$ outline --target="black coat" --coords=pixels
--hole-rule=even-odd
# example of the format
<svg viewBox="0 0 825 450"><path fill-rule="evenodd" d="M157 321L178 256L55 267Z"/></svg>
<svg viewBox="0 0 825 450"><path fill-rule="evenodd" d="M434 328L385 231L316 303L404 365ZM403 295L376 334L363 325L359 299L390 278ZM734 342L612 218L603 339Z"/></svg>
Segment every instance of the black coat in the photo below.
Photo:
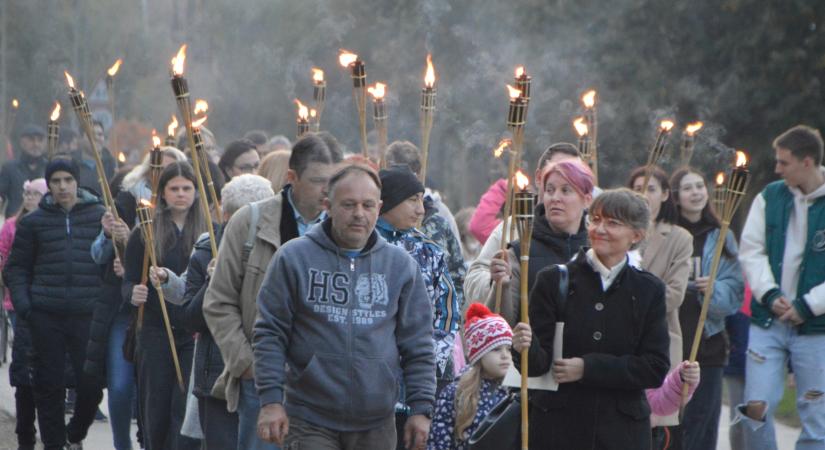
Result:
<svg viewBox="0 0 825 450"><path fill-rule="evenodd" d="M26 181L44 177L47 161L45 157L39 158L32 160L25 155L17 159L5 162L0 170L0 196L7 202L5 213L7 217L16 214L22 204L23 183ZM29 162L33 162L33 168L29 167Z"/></svg>
<svg viewBox="0 0 825 450"><path fill-rule="evenodd" d="M529 372L532 377L546 373L551 369L555 324L562 315L564 323L563 359L578 357L584 360L584 377L577 382L560 384L558 391L534 392L531 399L530 430L531 447L559 450L576 449L627 449L642 450L651 448L650 409L643 389L660 387L669 369L669 338L665 316L665 289L663 283L651 274L628 266L621 271L606 292L602 291L600 275L591 268L583 250L569 264L569 294L565 307L559 302L558 285L559 273L555 267L541 271L530 294L529 313L534 339L530 351Z"/></svg>
<svg viewBox="0 0 825 450"><path fill-rule="evenodd" d="M183 310L182 315L184 325L189 331L199 333L194 360L193 381L194 379L193 393L199 397L210 397L212 388L224 369L224 363L218 347L205 321L202 310L204 295L208 286L207 267L212 257L208 235L199 240L196 244L187 269L186 287L182 306Z"/></svg>
<svg viewBox="0 0 825 450"><path fill-rule="evenodd" d="M18 315L25 319L32 309L58 314L81 315L91 315L95 303L101 294L100 269L91 258L90 251L91 245L101 229L100 221L105 209L98 198L81 187L78 192L78 203L67 213L54 200L50 194L46 194L39 204L39 208L19 220L11 253L4 270L4 279L10 290L13 304Z"/></svg>

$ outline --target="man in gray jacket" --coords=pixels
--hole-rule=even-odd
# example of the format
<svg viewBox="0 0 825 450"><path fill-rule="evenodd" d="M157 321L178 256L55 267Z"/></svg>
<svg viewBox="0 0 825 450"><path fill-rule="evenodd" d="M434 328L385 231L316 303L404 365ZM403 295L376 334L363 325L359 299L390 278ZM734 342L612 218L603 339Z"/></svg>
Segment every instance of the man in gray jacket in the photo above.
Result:
<svg viewBox="0 0 825 450"><path fill-rule="evenodd" d="M286 243L280 248L269 266L257 300L259 316L254 328L253 346L255 359L256 383L262 406L258 422L258 432L261 439L287 445L300 442L301 448L326 449L392 449L396 443L394 407L399 395L398 380L403 378L407 403L413 409L404 431L405 447L423 449L426 445L435 394L435 368L432 341L432 313L424 283L416 263L403 249L390 245L373 230L382 204L379 178L371 169L356 165L343 168L330 179L326 203L329 218L302 237Z"/></svg>

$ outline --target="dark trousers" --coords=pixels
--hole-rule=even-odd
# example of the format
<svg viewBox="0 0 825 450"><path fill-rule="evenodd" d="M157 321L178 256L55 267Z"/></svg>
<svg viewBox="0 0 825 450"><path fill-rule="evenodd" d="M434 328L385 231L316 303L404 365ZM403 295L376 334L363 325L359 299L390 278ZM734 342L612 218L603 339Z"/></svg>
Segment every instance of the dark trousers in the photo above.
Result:
<svg viewBox="0 0 825 450"><path fill-rule="evenodd" d="M198 401L199 415L201 427L204 437L201 443L201 450L208 450L233 449L237 447L238 439L238 414L227 412L227 401L209 397L199 397Z"/></svg>
<svg viewBox="0 0 825 450"><path fill-rule="evenodd" d="M30 386L16 386L15 391L16 415L16 426L15 430L19 445L32 445L36 444L36 433L35 424L36 416L35 409L36 411L33 388Z"/></svg>
<svg viewBox="0 0 825 450"><path fill-rule="evenodd" d="M186 400L185 387L183 391L179 388L167 334L163 326L149 323L148 317L138 335L136 359L140 407L142 421L145 450L197 450L200 445L198 440L182 436L180 431L184 416ZM188 382L193 357L194 341L191 336L184 332L176 332L175 341L184 383Z"/></svg>
<svg viewBox="0 0 825 450"><path fill-rule="evenodd" d="M91 321L91 316L68 316L39 311L32 311L27 319L33 343L34 394L41 436L45 449L62 449L67 440L71 442L81 442L85 437L93 421L103 394L101 386L91 377L84 376L83 367L85 359ZM76 386L77 398L72 417L67 427L64 421L64 404L66 380L65 367L67 353L76 377Z"/></svg>
<svg viewBox="0 0 825 450"><path fill-rule="evenodd" d="M682 450L696 450L715 449L717 445L718 429L721 410L723 371L723 367L702 367L700 383L691 399L685 407L684 415L681 424L683 435Z"/></svg>

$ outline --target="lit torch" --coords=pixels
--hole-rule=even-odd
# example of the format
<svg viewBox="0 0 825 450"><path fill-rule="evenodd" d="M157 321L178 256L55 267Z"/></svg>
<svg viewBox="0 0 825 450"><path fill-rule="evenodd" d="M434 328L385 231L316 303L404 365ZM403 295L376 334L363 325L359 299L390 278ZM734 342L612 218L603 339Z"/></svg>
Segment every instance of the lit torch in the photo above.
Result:
<svg viewBox="0 0 825 450"><path fill-rule="evenodd" d="M373 87L369 87L368 91L373 98L373 118L378 140L377 144L379 157L379 167L384 169L386 165L385 154L387 143L387 114L384 100L386 91L386 85L379 82Z"/></svg>
<svg viewBox="0 0 825 450"><path fill-rule="evenodd" d="M642 186L642 192L646 191L650 179L652 175L653 169L661 158L663 154L672 129L674 126L674 122L670 120L662 120L660 124L654 144L651 148L649 153L645 171L645 175Z"/></svg>
<svg viewBox="0 0 825 450"><path fill-rule="evenodd" d="M359 59L357 55L346 50L340 50L339 59L341 66L345 68L351 67L351 76L353 83L353 97L358 114L359 119L360 133L362 148L362 153L365 158L368 158L367 143L366 120L366 75L364 62Z"/></svg>
<svg viewBox="0 0 825 450"><path fill-rule="evenodd" d="M90 144L91 151L94 157L99 182L105 207L113 215L116 221L120 219L119 218L100 153L95 138L90 110L84 94L75 87L73 79L69 73L64 71L69 88L69 94L72 106L81 125L85 132ZM116 240L113 240L116 258L120 258L125 252L125 243Z"/></svg>
<svg viewBox="0 0 825 450"><path fill-rule="evenodd" d="M163 154L160 146L161 142L154 128L152 131L152 149L150 150L149 169L149 182L151 203L147 203L145 200L141 200L141 204L148 209L149 217L154 218L154 210L151 205L157 205L158 187L161 172L163 169L162 160L163 162ZM150 259L150 246L145 245L144 252L142 269L141 284L146 285L148 278L148 274ZM138 333L142 328L145 304L141 304L138 309L138 314L136 326Z"/></svg>
<svg viewBox="0 0 825 450"><path fill-rule="evenodd" d="M581 117L574 120L573 124L576 131L579 136L578 147L579 152L583 161L592 166L592 147L587 124L585 118Z"/></svg>
<svg viewBox="0 0 825 450"><path fill-rule="evenodd" d="M139 226L142 234L145 247L148 251L150 261L152 266L157 268L161 267L158 263L156 255L153 220L152 205L142 199L140 205L137 209L137 213L139 220ZM157 294L166 331L175 368L178 385L182 392L185 392L184 384L178 356L173 332L171 326L162 287L154 289ZM148 270L147 272L147 281L148 279Z"/></svg>
<svg viewBox="0 0 825 450"><path fill-rule="evenodd" d="M51 160L55 155L58 142L59 132L59 125L58 120L60 116L61 106L59 102L56 102L53 110L50 116L47 126L47 137L48 159Z"/></svg>
<svg viewBox="0 0 825 450"><path fill-rule="evenodd" d="M294 100L298 108L297 117L297 121L298 129L297 138L299 139L305 134L309 131L309 112L307 107L297 99Z"/></svg>
<svg viewBox="0 0 825 450"><path fill-rule="evenodd" d="M748 159L746 154L742 151L737 151L735 164L723 188L718 184L714 197L718 206L717 213L720 220L720 228L715 247L706 289L703 297L703 301L689 357L690 362L695 362L702 337L709 307L713 294L722 252L725 247L731 221L747 190L749 182ZM682 406L686 403L688 392L688 385L684 384L682 391ZM724 175L720 173L721 177L717 176L717 183L725 182Z"/></svg>
<svg viewBox="0 0 825 450"><path fill-rule="evenodd" d="M524 66L518 66L515 71L515 87L521 91L521 96L524 100L525 103L529 104L530 99L531 83L531 78L526 72Z"/></svg>
<svg viewBox="0 0 825 450"><path fill-rule="evenodd" d="M321 118L325 105L325 99L326 83L323 70L316 68L312 68L313 76L313 97L315 104L315 108L316 114L313 118L313 125L315 132L320 131L320 124Z"/></svg>
<svg viewBox="0 0 825 450"><path fill-rule="evenodd" d="M123 61L119 57L112 66L107 71L106 80L107 92L109 98L111 115L112 119L110 130L110 143L112 152L117 152L118 150L115 131L116 127L115 104L114 79Z"/></svg>
<svg viewBox="0 0 825 450"><path fill-rule="evenodd" d="M201 114L201 117L195 120L192 124L192 131L195 143L195 148L192 157L198 159L202 172L201 176L205 179L205 183L209 193L209 197L215 210L216 217L221 218L222 214L220 203L213 180L211 171L209 168L209 157L206 150L201 129L209 117L205 114L208 110L208 105L206 100L197 100L193 111L196 116Z"/></svg>
<svg viewBox="0 0 825 450"><path fill-rule="evenodd" d="M203 179L200 159L198 155L193 123L193 114L188 83L184 76L184 64L186 56L186 44L183 44L172 61L171 85L186 129L189 145L192 150L192 160L197 182L202 213L206 221L209 235L212 254L213 259L217 257L217 243L205 185ZM206 170L210 171L207 165Z"/></svg>
<svg viewBox="0 0 825 450"><path fill-rule="evenodd" d="M584 108L584 115L587 126L590 146L590 152L591 156L590 161L594 177L595 184L598 185L598 122L596 102L596 90L588 90L582 97L582 101Z"/></svg>
<svg viewBox="0 0 825 450"><path fill-rule="evenodd" d="M19 108L20 104L17 98L13 98L11 102L11 110L7 116L7 119L4 128L4 135L9 136L14 126L16 119L17 112Z"/></svg>
<svg viewBox="0 0 825 450"><path fill-rule="evenodd" d="M424 81L424 86L421 93L420 115L421 137L421 169L420 178L422 183L426 185L426 177L428 165L428 159L430 136L433 124L436 107L436 98L437 90L435 86L436 77L432 61L431 54L428 54L426 60L427 67L425 72Z"/></svg>
<svg viewBox="0 0 825 450"><path fill-rule="evenodd" d="M703 123L699 121L687 125L682 135L682 143L680 151L681 166L689 166L693 153L695 142L695 134L703 127Z"/></svg>
<svg viewBox="0 0 825 450"><path fill-rule="evenodd" d="M165 145L170 146L177 147L176 131L178 127L178 122L176 117L173 113L170 123L167 126L167 135L165 141Z"/></svg>
<svg viewBox="0 0 825 450"><path fill-rule="evenodd" d="M530 247L532 235L535 202L533 194L527 190L529 186L529 179L520 170L516 174L516 183L519 191L515 194L515 220L518 226L521 248L520 268L522 276L520 278L520 321L529 324L529 318L528 313L529 309L528 302L529 292L528 285L529 261ZM521 437L522 449L528 449L528 437L529 433L528 418L528 349L523 349L520 356L521 392L522 403L521 408Z"/></svg>

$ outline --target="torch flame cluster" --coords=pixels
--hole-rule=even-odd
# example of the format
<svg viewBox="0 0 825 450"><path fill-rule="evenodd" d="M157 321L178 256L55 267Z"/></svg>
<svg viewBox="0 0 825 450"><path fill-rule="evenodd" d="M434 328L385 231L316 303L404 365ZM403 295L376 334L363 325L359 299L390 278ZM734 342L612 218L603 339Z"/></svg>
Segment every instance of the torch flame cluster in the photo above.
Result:
<svg viewBox="0 0 825 450"><path fill-rule="evenodd" d="M110 77L114 77L118 71L123 61L119 57L116 61L107 71L107 73Z"/></svg>
<svg viewBox="0 0 825 450"><path fill-rule="evenodd" d="M313 81L318 82L320 82L319 83L324 81L324 71L318 68L312 68L313 76Z"/></svg>
<svg viewBox="0 0 825 450"><path fill-rule="evenodd" d="M171 62L173 67L173 74L177 76L182 76L184 72L184 65L186 57L186 52L187 44L183 44L180 48L178 52Z"/></svg>
<svg viewBox="0 0 825 450"><path fill-rule="evenodd" d="M53 110L50 116L50 120L52 121L56 121L59 119L61 108L60 102L56 102Z"/></svg>
<svg viewBox="0 0 825 450"><path fill-rule="evenodd" d="M358 55L348 51L341 49L339 56L339 62L342 67L348 67L354 63L358 59Z"/></svg>
<svg viewBox="0 0 825 450"><path fill-rule="evenodd" d="M307 107L301 102L297 99L294 100L294 101L298 107L298 116L300 120L307 120L309 116L309 111Z"/></svg>
<svg viewBox="0 0 825 450"><path fill-rule="evenodd" d="M580 117L575 120L574 120L573 124L579 136L582 137L588 134L588 126L585 121L584 117Z"/></svg>
<svg viewBox="0 0 825 450"><path fill-rule="evenodd" d="M374 87L368 87L368 92L372 95L375 100L380 100L384 98L386 85L382 83L377 82Z"/></svg>
<svg viewBox="0 0 825 450"><path fill-rule="evenodd" d="M426 60L427 64L427 68L426 70L424 79L425 87L432 88L435 82L435 73L434 68L432 62L432 58L431 54L428 54Z"/></svg>

